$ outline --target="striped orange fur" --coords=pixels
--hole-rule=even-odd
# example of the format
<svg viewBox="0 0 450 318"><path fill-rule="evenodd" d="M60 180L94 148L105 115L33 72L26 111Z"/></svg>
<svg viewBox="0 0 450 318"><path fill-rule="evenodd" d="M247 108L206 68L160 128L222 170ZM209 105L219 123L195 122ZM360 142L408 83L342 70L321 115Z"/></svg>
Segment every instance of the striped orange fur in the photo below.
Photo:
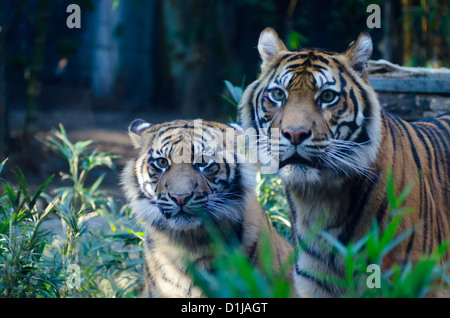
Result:
<svg viewBox="0 0 450 318"><path fill-rule="evenodd" d="M234 237L252 264L260 267L260 236L262 232L268 233L273 250L273 264L275 271L285 262L293 250L292 246L276 232L259 203L255 193L255 171L250 164L240 164L232 152L231 161L224 156L221 161L217 155L228 145L229 138L234 139L243 132L240 127L205 121L191 121L179 120L153 125L142 120L136 120L129 126L129 134L140 155L129 161L122 174L122 184L125 194L136 217L143 224L145 232L144 250L145 262L145 297L203 297L203 293L194 283L187 270L188 263L194 264L202 269L210 269L215 255L209 234L205 225L205 219L210 220L226 239Z"/></svg>
<svg viewBox="0 0 450 318"><path fill-rule="evenodd" d="M239 106L244 128L255 128L262 140L270 140L270 129L278 129L280 137L271 143L277 143L279 151L271 155L279 164L279 175L283 182L290 209L294 241L298 251L294 276L298 296L336 297L342 295L343 290L337 286L316 277L311 273L319 273L340 278L344 278L344 267L336 255L323 247L324 239L318 235L312 241L306 239L311 228L319 222L324 230L346 245L361 238L376 219L382 229L390 217L386 187L388 169L392 169L397 194L411 183L415 183L403 206L414 209L414 213L405 215L400 231L413 228L414 232L394 249L384 260L383 269L387 269L394 263L401 265L418 260L421 255L432 253L442 242L450 237L450 210L448 201L450 197L450 113L435 118L409 123L383 110L367 78L367 63L372 51L372 42L368 33L362 33L346 52L339 53L316 49L288 50L273 29L268 28L261 33L258 48L262 61L261 76L246 88Z"/></svg>

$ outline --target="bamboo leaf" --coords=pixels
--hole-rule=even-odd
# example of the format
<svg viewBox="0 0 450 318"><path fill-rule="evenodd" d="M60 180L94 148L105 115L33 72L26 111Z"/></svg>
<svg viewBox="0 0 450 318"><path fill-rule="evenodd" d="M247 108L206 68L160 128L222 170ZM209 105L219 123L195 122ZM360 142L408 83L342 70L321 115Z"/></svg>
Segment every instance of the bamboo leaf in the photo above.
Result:
<svg viewBox="0 0 450 318"><path fill-rule="evenodd" d="M51 175L44 183L39 186L30 202L30 209L33 208L36 203L37 200L41 195L48 185L52 180L54 177L54 175Z"/></svg>
<svg viewBox="0 0 450 318"><path fill-rule="evenodd" d="M5 164L8 159L7 157L3 162L0 163L0 174Z"/></svg>
<svg viewBox="0 0 450 318"><path fill-rule="evenodd" d="M239 106L238 105L236 102L226 96L222 94L220 96L225 99L228 103L235 107Z"/></svg>
<svg viewBox="0 0 450 318"><path fill-rule="evenodd" d="M97 191L98 188L102 182L106 174L104 172L92 185L89 190L90 194L92 194L96 191Z"/></svg>
<svg viewBox="0 0 450 318"><path fill-rule="evenodd" d="M344 244L334 237L327 232L325 231L321 231L321 236L325 238L331 245L337 249L339 253L345 256L348 254L348 249Z"/></svg>
<svg viewBox="0 0 450 318"><path fill-rule="evenodd" d="M386 255L394 248L404 240L410 236L414 231L414 227L410 229L405 231L399 235L385 243L383 249L382 247L381 255L382 257Z"/></svg>
<svg viewBox="0 0 450 318"><path fill-rule="evenodd" d="M241 87L237 86L235 86L230 82L226 80L224 82L228 90L234 101L234 103L236 106L239 102L242 96L243 90Z"/></svg>
<svg viewBox="0 0 450 318"><path fill-rule="evenodd" d="M21 194L23 194L24 199L20 205L18 206L18 210L21 210L23 207L25 203L29 203L29 196L27 184L25 177L23 174L23 173L19 168L18 172L15 171L13 172L16 176L18 180L19 184L19 190Z"/></svg>
<svg viewBox="0 0 450 318"><path fill-rule="evenodd" d="M396 205L397 201L395 193L393 173L391 168L389 168L387 172L387 194L389 206L391 210L395 209L398 207Z"/></svg>
<svg viewBox="0 0 450 318"><path fill-rule="evenodd" d="M411 191L415 184L416 183L412 182L411 183L407 185L396 199L396 206L397 208L401 206L401 205L404 201Z"/></svg>

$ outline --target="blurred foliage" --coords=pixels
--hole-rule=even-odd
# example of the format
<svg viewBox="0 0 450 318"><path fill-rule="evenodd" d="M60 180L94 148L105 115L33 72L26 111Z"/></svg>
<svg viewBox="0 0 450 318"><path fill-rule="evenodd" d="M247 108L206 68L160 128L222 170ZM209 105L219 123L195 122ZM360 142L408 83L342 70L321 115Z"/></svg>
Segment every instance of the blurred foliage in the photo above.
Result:
<svg viewBox="0 0 450 318"><path fill-rule="evenodd" d="M438 67L442 65L447 66L450 64L449 48L450 46L450 3L447 1L431 0L423 0L419 1L403 1L407 4L402 8L403 14L400 20L403 25L404 31L409 30L404 36L404 46L405 52L403 58L405 64L411 66Z"/></svg>
<svg viewBox="0 0 450 318"><path fill-rule="evenodd" d="M39 207L38 200L53 176L48 179L38 188L34 194L30 193L24 176L20 170L16 174L19 186L17 188L5 180L0 179L1 185L4 190L0 195L0 297L48 297L59 296L59 286L62 281L60 274L63 268L50 257L44 254L44 250L51 239L49 233L42 228L43 223L54 209L54 205L50 204L44 209ZM0 173L6 161L6 160L0 166Z"/></svg>
<svg viewBox="0 0 450 318"><path fill-rule="evenodd" d="M118 204L114 199L101 190L102 176L92 180L87 175L101 167L111 169L114 156L88 149L90 141L73 143L68 139L64 126L58 130L53 130L46 142L66 160L69 170L59 175L72 185L55 188L51 195L44 192L54 177L49 178L31 194L22 171L16 172L17 187L1 178L0 212L0 297L138 297L143 283L143 253L141 244L144 234L135 222L127 205ZM381 275L381 288L365 288L368 276L367 269L369 264L381 264L390 251L413 233L413 229L400 229L401 220L410 210L401 207L413 185L407 187L399 194L395 193L393 174L388 173L387 191L391 217L384 229L380 230L376 220L363 237L357 241L344 245L326 232L321 232L319 227L312 227L305 240L318 238L345 265L345 278L326 277L319 273L309 273L316 277L344 287L346 297L424 297L430 292L438 292L450 283L447 273L450 263L442 261L448 252L449 242L445 241L432 255L425 255L415 264L395 264ZM260 237L262 268L256 268L247 260L243 252L231 237L222 238L215 227L210 227L215 258L212 271L191 267L196 282L208 297L293 297L293 291L287 277L292 269L293 257L278 271L273 271L272 252L267 235ZM288 209L281 181L277 177L259 176L257 188L260 201L278 232L289 240L291 235ZM72 287L67 283L72 274L67 270L71 264L79 267L80 287ZM96 217L105 220L109 226L97 228L92 221ZM61 225L65 233L59 233L51 223ZM0 165L0 174L7 163L5 159Z"/></svg>
<svg viewBox="0 0 450 318"><path fill-rule="evenodd" d="M285 195L284 188L281 179L274 175L258 175L257 192L261 205L266 212L273 225L278 232L289 241L291 241L291 226L289 214L289 210Z"/></svg>
<svg viewBox="0 0 450 318"><path fill-rule="evenodd" d="M307 272L311 276L341 287L344 291L342 297L361 298L418 298L436 295L444 295L450 284L448 273L450 266L450 261L446 260L450 244L450 240L446 240L430 255L422 255L417 263L394 264L389 268L380 268L390 252L413 233L413 229L402 229L400 225L405 214L415 212L402 207L402 203L412 189L412 185L407 187L399 194L395 194L393 174L389 171L387 185L388 200L390 211L390 219L382 230L375 220L362 238L345 245L327 232L320 230L321 225L312 226L309 233L305 233L305 244L297 247L299 249L307 249L308 244L318 243L336 256L336 262L341 262L344 267L344 277L327 276L319 272ZM195 282L203 291L207 297L289 297L293 296L285 275L292 270L293 259L289 260L280 272L274 272L272 266L271 250L267 236L262 235L261 240L262 251L261 256L263 264L262 268L253 267L239 248L229 244L230 238L223 238L214 228L210 228L215 259L212 271L191 267ZM270 201L276 209L287 210L285 197L277 178L263 180L259 187L261 202L279 231L279 219L273 218ZM370 277L373 272L369 270L373 264L380 264L379 280L377 288L370 288L367 282L373 282ZM283 232L287 239L290 235L289 226L283 221ZM287 218L283 213L282 218Z"/></svg>
<svg viewBox="0 0 450 318"><path fill-rule="evenodd" d="M286 298L294 296L290 276L292 272L292 266L294 262L294 252L277 271L273 268L274 252L270 242L270 238L268 232L262 232L258 243L261 263L261 267L257 267L252 264L238 242L238 238L228 235L225 237L212 223L205 220L206 227L209 233L213 254L212 268L210 269L199 267L194 264L189 264L188 269L193 277L195 285L201 288L206 297L223 298Z"/></svg>
<svg viewBox="0 0 450 318"><path fill-rule="evenodd" d="M88 175L95 169L102 167L112 168L113 155L88 150L89 141L73 143L68 140L64 127L60 125L60 131L53 130L47 141L68 163L69 173L61 173L62 178L72 182L72 186L56 188L52 195L44 192L53 177L46 180L32 195L29 191L25 177L21 171L17 172L18 186L14 186L1 178L0 209L0 297L137 297L142 284L142 250L139 244L143 236L130 216L131 210L125 205L118 206L114 199L100 190L103 175L88 185ZM68 283L73 273L69 271L73 264L79 269L78 285ZM92 219L100 217L110 225L105 228L93 224ZM5 164L6 160L0 164L0 173ZM63 233L59 233L58 227L63 228Z"/></svg>
<svg viewBox="0 0 450 318"><path fill-rule="evenodd" d="M328 242L331 249L342 261L345 267L345 278L328 277L314 272L314 276L338 285L345 289L344 297L385 298L416 298L435 295L441 291L448 291L450 280L448 273L450 266L450 261L446 259L449 250L450 242L449 237L430 255L422 255L418 261L414 264L410 261L404 264L394 264L389 268L384 268L380 276L379 286L375 288L367 288L367 282L369 274L369 265L376 264L382 265L389 253L403 241L413 234L414 228L402 229L401 222L405 214L415 212L410 209L402 207L402 203L412 190L413 183L406 187L401 193L397 195L394 188L394 180L392 170L389 170L387 178L387 194L390 212L390 218L382 230L375 219L372 226L360 240L351 242L346 246L331 235L323 231L319 234Z"/></svg>

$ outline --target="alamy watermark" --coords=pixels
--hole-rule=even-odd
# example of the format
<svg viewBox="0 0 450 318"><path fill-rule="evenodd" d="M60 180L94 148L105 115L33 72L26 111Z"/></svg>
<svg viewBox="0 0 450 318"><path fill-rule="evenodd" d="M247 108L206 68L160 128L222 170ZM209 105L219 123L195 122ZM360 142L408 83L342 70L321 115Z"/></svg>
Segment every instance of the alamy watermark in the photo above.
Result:
<svg viewBox="0 0 450 318"><path fill-rule="evenodd" d="M71 4L66 7L66 12L71 14L66 18L66 23L67 27L71 29L76 28L81 28L81 9L79 5L75 4ZM377 4L371 4L366 7L366 12L371 14L367 18L366 23L367 27L371 29L376 28L381 28L381 7Z"/></svg>
<svg viewBox="0 0 450 318"><path fill-rule="evenodd" d="M71 29L76 28L81 28L81 9L79 5L75 4L71 4L67 6L66 12L71 14L67 17L66 22L67 27Z"/></svg>
<svg viewBox="0 0 450 318"><path fill-rule="evenodd" d="M186 128L180 127L171 130L171 135L165 143L170 141L173 145L170 155L170 159L174 164L189 163L195 164L203 162L225 163L230 164L234 163L245 164L258 164L262 174L275 174L279 168L279 156L280 130L276 128L265 129L258 129L250 128L244 131L242 128L236 129L231 127L224 130L204 125L202 120L194 120L193 125L193 133L187 133ZM178 142L183 139L182 143Z"/></svg>
<svg viewBox="0 0 450 318"><path fill-rule="evenodd" d="M366 272L371 274L367 276L366 282L366 286L371 289L376 288L381 288L381 269L379 265L375 264L369 264L367 268Z"/></svg>
<svg viewBox="0 0 450 318"><path fill-rule="evenodd" d="M366 23L367 27L371 29L376 28L381 28L381 10L379 5L375 4L370 4L369 6L368 4L366 11L367 13L371 13L367 18Z"/></svg>
<svg viewBox="0 0 450 318"><path fill-rule="evenodd" d="M66 288L70 290L74 289L77 290L81 289L81 270L78 264L71 264L67 267L66 272L66 279L65 284L66 282Z"/></svg>

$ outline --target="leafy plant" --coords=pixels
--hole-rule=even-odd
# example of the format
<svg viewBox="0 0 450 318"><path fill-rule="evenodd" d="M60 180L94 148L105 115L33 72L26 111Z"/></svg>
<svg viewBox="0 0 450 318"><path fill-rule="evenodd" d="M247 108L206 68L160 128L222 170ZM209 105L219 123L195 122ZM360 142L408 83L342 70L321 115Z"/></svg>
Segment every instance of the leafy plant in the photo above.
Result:
<svg viewBox="0 0 450 318"><path fill-rule="evenodd" d="M245 77L242 82L241 86L235 86L230 82L226 80L224 82L229 93L231 97L232 98L226 97L228 96L222 95L222 96L226 101L237 108L237 107L242 96L243 90L245 86L244 87Z"/></svg>
<svg viewBox="0 0 450 318"><path fill-rule="evenodd" d="M399 233L401 221L406 213L411 213L410 209L400 207L414 185L409 185L397 196L395 192L393 174L389 170L387 184L387 194L391 217L382 231L375 220L370 230L359 240L355 242L351 242L346 246L325 231L321 234L341 259L345 267L345 276L344 280L333 277L326 277L317 273L317 277L339 285L345 290L344 297L423 297L430 291L446 288L446 286L439 286L439 282L449 284L449 280L445 273L450 263L442 265L443 260L448 249L450 241L446 241L431 255L423 255L415 265L410 262L403 265L395 264L380 276L380 283L378 288L367 288L368 270L372 264L378 265L380 268L389 252L391 251L414 232L413 228Z"/></svg>
<svg viewBox="0 0 450 318"><path fill-rule="evenodd" d="M89 188L84 187L89 174L93 169L103 166L113 169L113 161L117 156L106 153L102 153L95 150L88 152L88 146L92 144L93 140L81 141L72 143L68 138L64 127L60 124L60 130L51 130L52 136L47 137L47 144L58 152L67 162L69 166L69 173L61 173L62 180L69 179L72 183L72 187L61 187L56 191L63 202L71 202L74 208L80 211L85 211L88 207L95 210L97 205L103 202L105 196L98 189L103 180L105 173L101 174Z"/></svg>
<svg viewBox="0 0 450 318"><path fill-rule="evenodd" d="M276 230L287 240L291 240L291 225L289 217L289 210L286 199L283 186L280 178L272 175L264 175L258 174L257 177L258 182L257 185L257 194L261 205L271 221Z"/></svg>
<svg viewBox="0 0 450 318"><path fill-rule="evenodd" d="M231 105L232 105L236 112L236 119L230 118L230 122L235 122L238 118L238 105L242 95L245 85L245 76L242 81L241 86L235 86L230 82L226 80L224 82L230 96L231 97L229 97L225 95L220 95Z"/></svg>
<svg viewBox="0 0 450 318"><path fill-rule="evenodd" d="M213 254L213 263L211 269L198 268L194 264L190 264L189 269L193 276L195 284L202 289L206 297L225 298L285 298L293 296L293 292L292 285L289 279L294 259L294 255L283 264L279 270L274 270L273 263L273 251L270 242L269 234L266 232L261 233L259 244L261 264L260 269L251 263L237 242L237 238L228 236L224 237L214 226L209 223L207 227L211 243L211 250Z"/></svg>
<svg viewBox="0 0 450 318"><path fill-rule="evenodd" d="M91 171L98 167L114 168L113 161L117 156L95 150L89 152L88 147L92 144L91 140L72 143L68 138L64 128L61 124L59 131L53 130L52 135L47 138L47 144L57 151L67 161L69 168L69 173L61 173L62 180L71 180L72 186L59 187L55 190L57 203L56 212L60 218L67 234L65 242L61 250L61 256L66 267L71 264L75 264L80 267L83 283L80 290L71 292L78 295L119 297L127 295L130 291L136 295L137 291L131 291L132 287L141 283L137 268L143 262L139 244L141 237L139 231L132 230L129 208L125 205L118 209L113 198L109 197L99 189L106 173L101 174L89 187L87 183ZM107 221L110 227L111 234L100 231L93 233L89 220L97 216Z"/></svg>
<svg viewBox="0 0 450 318"><path fill-rule="evenodd" d="M61 173L62 179L71 182L67 186L56 188L51 196L44 192L54 176L49 178L32 193L21 170L16 171L16 186L1 178L0 209L0 297L135 297L139 295L143 277L143 252L140 244L144 235L132 218L130 209L126 205L120 204L101 190L104 174L96 178L91 178L91 172L100 167L113 168L113 155L88 149L92 141L71 143L63 127L59 131L53 130L47 141L68 162L68 173ZM366 288L369 277L368 269L371 264L383 264L387 254L412 234L414 229L400 231L402 218L410 211L401 206L414 185L409 186L399 194L395 193L393 175L388 173L387 194L390 211L390 218L382 230L375 220L363 238L345 245L326 232L320 232L320 225L311 229L312 236L320 236L328 247L344 265L345 273L343 278L329 277L316 273L310 273L317 277L342 287L345 291L344 297L423 297L450 285L450 279L447 274L450 264L442 262L449 249L450 241L446 241L431 255L423 255L417 263L395 264L380 275L380 288ZM192 268L195 281L209 297L292 297L292 290L286 278L293 264L293 258L278 272L273 271L272 254L267 234L261 237L260 245L262 264L261 268L256 268L246 259L245 254L231 238L222 239L217 234L211 233L216 258L211 271ZM257 191L262 205L276 229L289 240L291 232L286 201L281 181L273 176L259 176ZM67 288L68 266L74 264L80 268L80 289ZM47 221L60 220L66 235L50 232ZM97 229L91 221L98 217L110 227ZM5 159L0 165L0 174L7 163Z"/></svg>
<svg viewBox="0 0 450 318"><path fill-rule="evenodd" d="M19 186L15 187L5 180L0 179L1 184L4 190L0 198L0 296L5 297L58 297L61 283L59 276L62 268L59 264L43 253L49 240L49 235L42 227L43 223L54 209L54 205L48 204L44 210L39 208L38 201L42 196L43 192L53 177L48 178L31 196L23 173L19 170L16 174ZM6 160L0 164L0 173L5 164Z"/></svg>
<svg viewBox="0 0 450 318"><path fill-rule="evenodd" d="M297 31L290 31L288 34L286 43L287 43L290 50L300 50L303 45L308 43L308 39Z"/></svg>
<svg viewBox="0 0 450 318"><path fill-rule="evenodd" d="M17 188L1 178L0 182L3 190L0 196L0 297L64 297L68 296L85 297L136 297L142 284L141 277L142 249L139 243L143 235L134 225L129 208L125 205L118 206L113 199L100 190L104 174L92 181L89 175L95 168L105 166L112 169L113 155L87 150L92 141L71 143L64 128L61 124L59 131L53 130L47 141L67 161L69 173L61 173L62 179L71 181L71 185L54 189L53 196L43 192L54 176L46 180L32 195L29 191L25 177L21 171L16 172ZM70 269L73 265L77 269L79 286L70 284L72 279ZM49 222L59 221L66 233L62 234L49 230L56 227ZM96 222L90 221L96 217L110 226L99 230ZM0 173L5 165L6 160L0 164Z"/></svg>

